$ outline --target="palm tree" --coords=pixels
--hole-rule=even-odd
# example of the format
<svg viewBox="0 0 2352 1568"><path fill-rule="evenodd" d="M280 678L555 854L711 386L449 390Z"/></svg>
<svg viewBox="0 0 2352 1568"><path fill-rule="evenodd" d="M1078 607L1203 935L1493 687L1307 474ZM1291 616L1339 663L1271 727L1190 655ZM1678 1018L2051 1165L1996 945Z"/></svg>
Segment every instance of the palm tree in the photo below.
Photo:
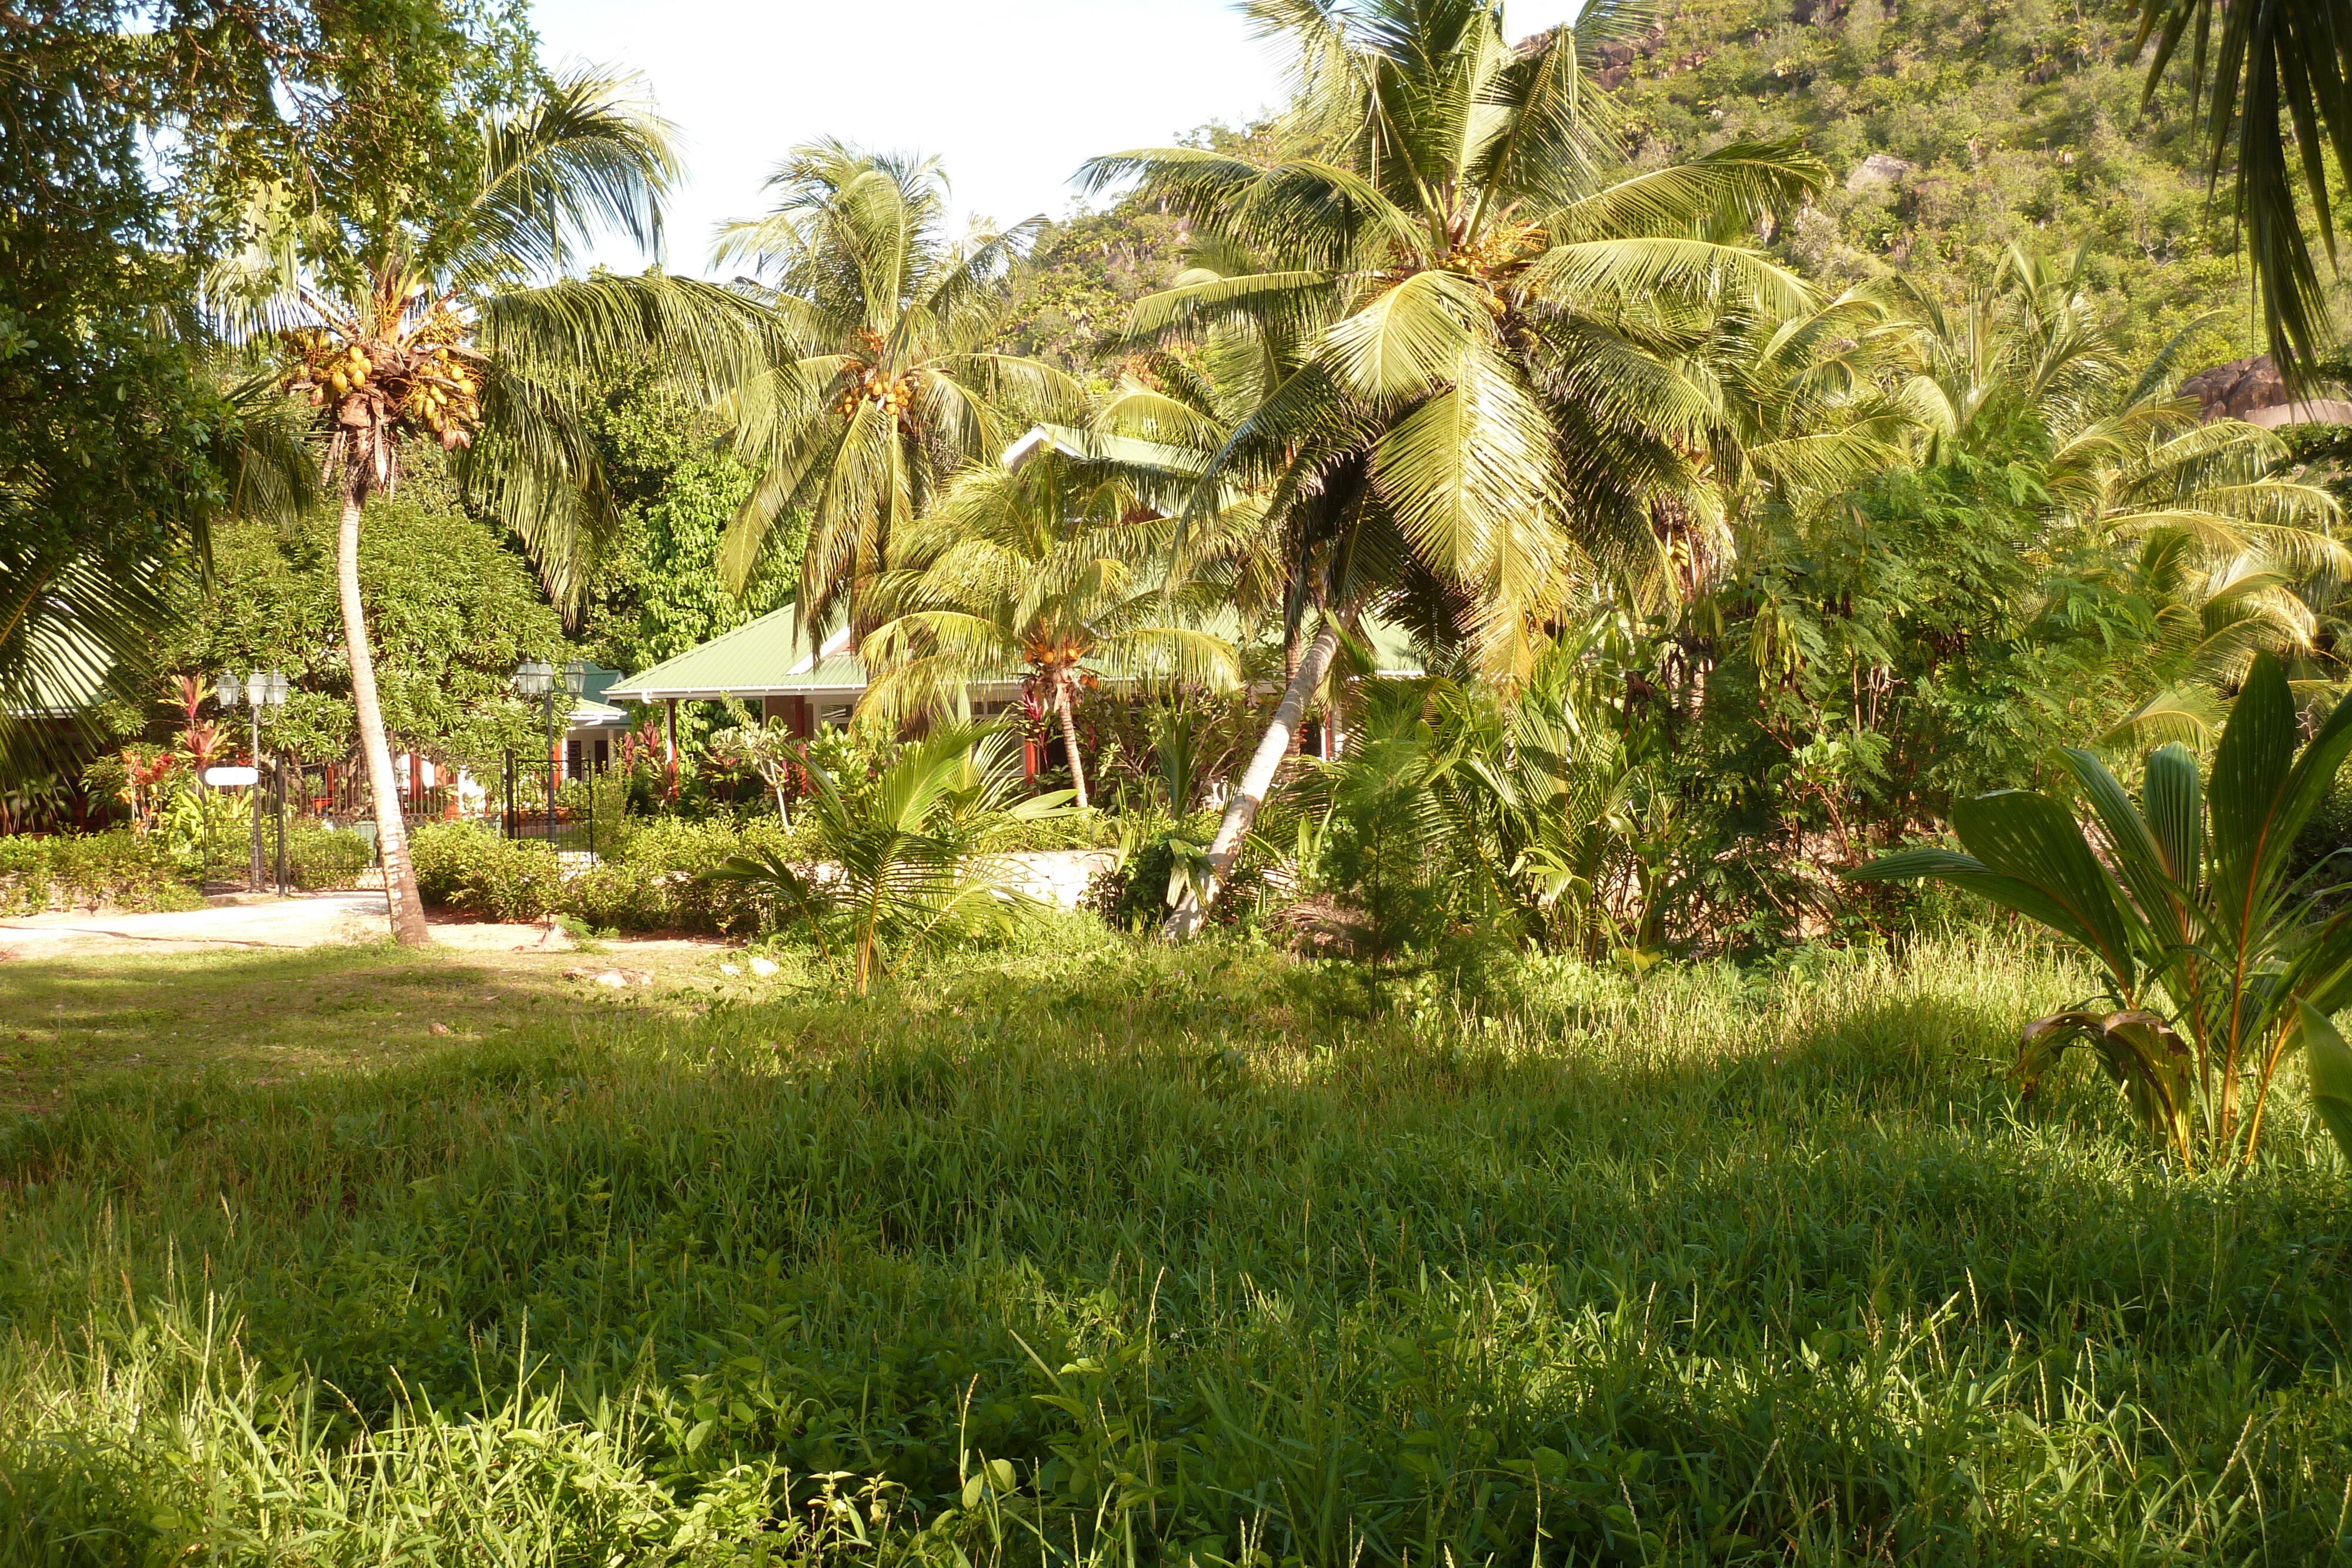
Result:
<svg viewBox="0 0 2352 1568"><path fill-rule="evenodd" d="M2137 57L2154 39L2144 88L2142 109L2152 102L2184 37L2193 38L2189 73L2190 111L2204 107L2209 178L2217 183L2225 167L2234 164L2234 204L2258 282L2271 355L2292 385L2324 354L2329 314L2305 234L2289 141L2299 149L2302 180L2331 261L2336 250L2328 172L2352 179L2352 4L2346 0L2278 0L2274 3L2215 5L2215 0L2134 0L2139 24L2132 50Z"/></svg>
<svg viewBox="0 0 2352 1568"><path fill-rule="evenodd" d="M2275 434L2231 418L2200 423L2195 402L2177 396L2178 362L2208 323L2193 322L2135 372L2081 280L2082 253L2067 266L2014 248L1990 279L1953 313L1905 285L1896 300L1911 327L1912 368L1898 398L1920 421L1927 461L1991 448L2005 428L2023 421L2042 442L2048 546L2055 551L2084 541L2124 559L2130 588L2157 608L2156 663L2171 679L2105 738L2109 744L2210 738L2225 694L2238 689L2260 651L2292 658L2313 653L2318 622L2306 595L2352 572L2352 553L2333 535L2341 509L2326 490L2287 470L2289 448Z"/></svg>
<svg viewBox="0 0 2352 1568"><path fill-rule="evenodd" d="M767 216L730 226L719 246L719 260L746 262L761 278L780 326L774 361L740 388L734 401L738 448L761 473L722 541L721 573L738 589L750 580L779 515L805 510L811 519L798 601L812 623L853 606L859 587L887 564L892 537L920 516L957 469L994 459L1034 413L1082 402L1078 386L1044 362L988 349L1003 305L1003 284L1042 219L956 245L944 235L945 182L937 162L869 154L831 140L799 148L769 181L780 199Z"/></svg>
<svg viewBox="0 0 2352 1568"><path fill-rule="evenodd" d="M210 550L210 525L222 507L290 527L315 500L315 462L281 415L282 400L266 384L230 388L214 426L177 469L142 468L136 476L149 497L169 497L146 511L143 528L57 528L53 519L74 516L69 465L50 465L0 484L0 776L28 779L101 746L108 734L103 698L142 706L152 697L157 649L185 610ZM202 323L174 322L172 329L184 340L203 340Z"/></svg>
<svg viewBox="0 0 2352 1568"><path fill-rule="evenodd" d="M1296 99L1272 141L1305 152L1265 160L1184 147L1136 151L1095 160L1084 175L1094 188L1132 176L1146 194L1190 215L1209 238L1198 268L1135 308L1133 332L1170 340L1238 325L1265 361L1265 394L1218 450L1202 484L1262 487L1291 565L1290 623L1316 627L1209 853L1223 873L1348 625L1381 597L1407 597L1430 635L1465 641L1473 664L1492 675L1524 677L1544 632L1598 559L1648 548L1656 502L1692 491L1714 410L1707 390L1676 367L1723 304L1751 299L1790 309L1809 299L1801 282L1727 237L1819 184L1822 168L1787 146L1734 145L1682 164L1622 178L1608 101L1583 83L1588 56L1632 15L1605 0L1581 24L1512 46L1497 0L1254 0L1259 31L1291 46ZM1201 912L1188 902L1171 928L1191 930Z"/></svg>
<svg viewBox="0 0 2352 1568"><path fill-rule="evenodd" d="M1199 592L1170 591L1153 569L1165 563L1170 526L1118 478L1088 476L1088 465L1048 444L1014 468L975 468L954 482L929 513L892 542L893 566L868 585L870 613L888 617L864 639L859 653L876 674L863 701L888 718L941 712L972 682L1024 676L1049 698L1059 719L1078 809L1090 805L1074 710L1085 666L1117 678L1179 679L1224 691L1239 684L1240 664L1231 643L1199 625L1214 600Z"/></svg>
<svg viewBox="0 0 2352 1568"><path fill-rule="evenodd" d="M679 173L669 127L632 97L628 80L581 72L561 80L535 105L481 126L478 180L470 200L453 211L265 216L255 244L213 279L216 300L239 327L269 330L283 386L310 404L340 507L338 572L341 617L396 940L428 943L380 706L358 573L359 530L369 497L397 486L406 442L429 438L448 452L467 495L513 528L560 601L577 604L595 544L619 523L593 445L569 399L567 380L586 368L651 356L717 386L732 376L751 339L757 307L719 287L664 276L561 277L580 246L604 225L616 227L650 251L659 243L661 203Z"/></svg>
<svg viewBox="0 0 2352 1568"><path fill-rule="evenodd" d="M1066 810L1066 792L1015 800L1020 782L1012 733L992 727L950 725L905 748L868 788L849 796L820 763L809 763L812 791L803 803L801 825L814 845L814 863L795 862L778 850L755 848L730 859L710 874L788 902L809 922L822 951L830 958L827 925L844 916L854 989L863 997L877 974L887 975L933 937L1000 922L1029 902L993 883L979 850L982 831L997 819L1037 820Z"/></svg>

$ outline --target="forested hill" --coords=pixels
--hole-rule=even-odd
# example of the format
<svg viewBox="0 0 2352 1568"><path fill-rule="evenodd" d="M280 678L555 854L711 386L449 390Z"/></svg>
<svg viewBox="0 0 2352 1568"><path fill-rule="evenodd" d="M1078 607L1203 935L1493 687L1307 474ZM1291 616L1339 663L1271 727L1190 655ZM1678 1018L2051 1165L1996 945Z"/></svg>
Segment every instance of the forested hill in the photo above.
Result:
<svg viewBox="0 0 2352 1568"><path fill-rule="evenodd" d="M2065 5L2053 0L1682 0L1637 47L1614 46L1603 81L1614 81L1645 161L1697 151L1727 140L1799 136L1831 166L1837 183L1780 239L1791 256L1822 280L1856 279L1893 268L1948 282L1980 275L2011 242L2051 252L2091 243L2096 281L2114 295L2134 347L2146 349L2202 312L2227 308L2216 350L2247 340L2247 282L2233 256L2227 203L2209 204L2184 93L2168 90L2143 114L2141 68L2121 58L2131 36L2121 5Z"/></svg>
<svg viewBox="0 0 2352 1568"><path fill-rule="evenodd" d="M2252 350L2246 277L2234 256L2227 201L2209 205L2183 93L2168 90L2143 114L2140 68L2121 59L2130 32L2120 6L2074 7L2043 0L1669 0L1660 23L1634 43L1609 46L1601 79L1624 105L1636 159L1651 164L1737 140L1798 136L1832 169L1832 186L1773 239L1774 247L1828 286L1901 270L1954 300L2013 243L2056 254L2090 242L2093 277L2116 310L2129 350L2145 353L2201 314L2221 311L2215 332L2186 361L2189 368ZM1083 363L1123 317L1127 301L1163 283L1178 263L1182 236L1171 220L1126 205L1067 220L1048 232L1016 302L1021 349Z"/></svg>

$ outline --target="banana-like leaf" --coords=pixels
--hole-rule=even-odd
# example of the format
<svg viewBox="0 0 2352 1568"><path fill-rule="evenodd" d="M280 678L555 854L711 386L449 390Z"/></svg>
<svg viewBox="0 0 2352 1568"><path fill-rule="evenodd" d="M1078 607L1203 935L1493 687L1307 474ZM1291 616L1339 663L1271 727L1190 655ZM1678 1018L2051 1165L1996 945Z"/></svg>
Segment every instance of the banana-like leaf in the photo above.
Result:
<svg viewBox="0 0 2352 1568"><path fill-rule="evenodd" d="M2312 1104L2347 1159L2352 1162L2352 1050L2325 1014L2305 1002L2298 1002Z"/></svg>
<svg viewBox="0 0 2352 1568"><path fill-rule="evenodd" d="M2280 661L2266 652L2256 656L2215 757L2210 784L2215 886L2222 915L2242 935L2261 916L2298 833L2327 791L2352 745L2352 697L2339 702L2299 756L2294 748L2300 729L2293 693Z"/></svg>
<svg viewBox="0 0 2352 1568"><path fill-rule="evenodd" d="M2257 655L2215 753L2210 787L2215 887L2222 912L2233 928L2242 927L2261 906L2264 872L2280 836L2282 799L2293 767L2297 729L2294 705L2283 668L2273 657Z"/></svg>
<svg viewBox="0 0 2352 1568"><path fill-rule="evenodd" d="M1975 856L1940 849L1924 848L1898 852L1843 873L1847 880L1888 882L1927 878L1943 882L1989 899L2085 944L2095 946L2065 905L2032 883L1997 873Z"/></svg>
<svg viewBox="0 0 2352 1568"><path fill-rule="evenodd" d="M2189 941L2189 894L2171 881L2163 850L2147 819L2133 806L2124 787L2094 754L2076 748L2066 748L2061 753L2063 763L2074 776L2099 821L2117 865L2142 916L2164 947L2177 947Z"/></svg>
<svg viewBox="0 0 2352 1568"><path fill-rule="evenodd" d="M2023 910L2092 949L2111 974L2120 997L2133 996L2138 970L2126 925L2110 881L2070 811L2061 803L2032 792L2009 790L1976 797L1954 808L1953 824L1964 846L1995 873L2032 888L2059 917Z"/></svg>
<svg viewBox="0 0 2352 1568"><path fill-rule="evenodd" d="M2123 1089L2136 1117L2187 1160L2190 1152L2189 1109L2194 1074L2194 1054L2169 1024L2158 1015L2137 1009L2106 1013L2074 1009L2037 1019L2027 1027L2011 1076L2030 1099L2041 1080L2069 1047L2079 1044L2092 1051L2112 1080Z"/></svg>
<svg viewBox="0 0 2352 1568"><path fill-rule="evenodd" d="M1927 877L1951 882L1955 885L1969 885L1978 880L1994 875L1987 865L1972 856L1952 851L1931 848L1920 848L1894 852L1861 867L1843 873L1848 881L1902 881Z"/></svg>
<svg viewBox="0 0 2352 1568"><path fill-rule="evenodd" d="M2146 758L2142 811L2164 857L2166 873L2174 883L2194 894L2200 887L2204 810L2202 783L2197 758L2187 747L2176 742L2157 748Z"/></svg>

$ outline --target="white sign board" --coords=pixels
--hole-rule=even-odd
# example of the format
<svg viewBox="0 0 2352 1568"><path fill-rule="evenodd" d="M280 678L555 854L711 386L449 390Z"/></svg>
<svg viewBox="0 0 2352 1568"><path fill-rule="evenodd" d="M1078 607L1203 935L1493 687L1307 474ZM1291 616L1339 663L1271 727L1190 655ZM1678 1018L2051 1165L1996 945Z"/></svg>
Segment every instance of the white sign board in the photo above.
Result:
<svg viewBox="0 0 2352 1568"><path fill-rule="evenodd" d="M248 766L219 766L205 768L203 774L204 781L209 786L218 788L251 787L257 782L257 769Z"/></svg>

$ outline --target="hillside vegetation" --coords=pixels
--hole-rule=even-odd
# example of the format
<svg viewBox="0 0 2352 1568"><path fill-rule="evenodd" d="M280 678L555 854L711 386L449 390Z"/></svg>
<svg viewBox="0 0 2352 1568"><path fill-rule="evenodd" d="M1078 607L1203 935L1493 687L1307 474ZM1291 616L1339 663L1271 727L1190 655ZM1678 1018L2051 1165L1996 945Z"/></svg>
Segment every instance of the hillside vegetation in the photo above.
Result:
<svg viewBox="0 0 2352 1568"><path fill-rule="evenodd" d="M2256 351L2250 289L2227 201L2210 203L2184 91L2171 86L2142 112L2143 68L2124 57L2130 25L2116 12L2039 0L1669 0L1657 25L1628 42L1602 45L1598 81L1620 100L1638 162L1658 165L1736 141L1799 138L1832 168L1836 183L1770 239L1773 251L1826 287L1899 271L1955 298L1985 277L2012 244L2052 256L2090 246L2089 280L2117 315L2116 332L2133 358L2150 352L2202 316L2211 319L2185 361L2189 367ZM1129 200L1049 225L1016 291L1012 347L1077 365L1090 362L1118 336L1128 306L1179 269L1189 232L1180 221ZM1200 145L1236 145L1245 134L1209 126L1188 139Z"/></svg>
<svg viewBox="0 0 2352 1568"><path fill-rule="evenodd" d="M1801 136L1840 181L1776 242L1822 282L1861 279L1895 269L1951 286L1982 276L2012 243L2048 253L2090 246L2095 280L2123 308L2119 328L2135 349L2146 352L2205 311L2223 311L2212 349L2249 352L2248 289L2227 204L2209 204L2184 93L2168 89L2142 113L2143 69L2124 58L2130 26L2118 11L2036 0L1683 0L1640 44L1609 50L1635 142L1654 161L1735 141Z"/></svg>

